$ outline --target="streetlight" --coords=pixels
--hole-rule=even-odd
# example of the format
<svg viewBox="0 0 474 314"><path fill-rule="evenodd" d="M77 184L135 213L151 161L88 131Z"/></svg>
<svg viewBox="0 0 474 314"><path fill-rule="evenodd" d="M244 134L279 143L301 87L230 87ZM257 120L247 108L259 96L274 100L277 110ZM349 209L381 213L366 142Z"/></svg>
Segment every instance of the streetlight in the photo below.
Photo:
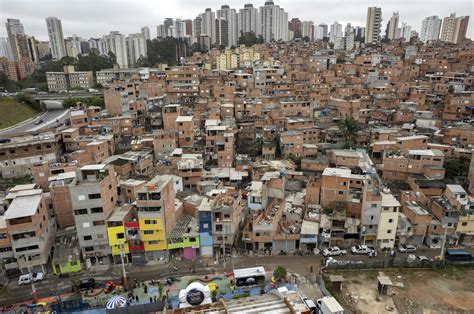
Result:
<svg viewBox="0 0 474 314"><path fill-rule="evenodd" d="M33 274L31 270L31 265L30 267L29 259L26 254L23 256L27 265L27 267L31 282L32 292L33 299L36 300L36 296L37 294L34 282Z"/></svg>
<svg viewBox="0 0 474 314"><path fill-rule="evenodd" d="M127 282L127 278L124 261L124 254L125 256L123 244L121 241L119 244L120 250L120 254L122 269L122 282L124 286L125 286Z"/></svg>
<svg viewBox="0 0 474 314"><path fill-rule="evenodd" d="M444 227L445 229L443 237L443 239L441 247L440 258L442 262L444 259L444 254L445 246L447 235L448 226L446 224Z"/></svg>

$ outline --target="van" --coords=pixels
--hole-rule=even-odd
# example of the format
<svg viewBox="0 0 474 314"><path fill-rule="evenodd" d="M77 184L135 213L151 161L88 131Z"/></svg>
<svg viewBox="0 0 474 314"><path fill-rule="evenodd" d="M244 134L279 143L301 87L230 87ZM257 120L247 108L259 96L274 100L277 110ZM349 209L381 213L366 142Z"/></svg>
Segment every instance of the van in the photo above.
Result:
<svg viewBox="0 0 474 314"><path fill-rule="evenodd" d="M472 261L472 259L473 259L471 254L463 250L447 250L445 254L445 259L449 261L460 261L458 262L465 261Z"/></svg>
<svg viewBox="0 0 474 314"><path fill-rule="evenodd" d="M31 274L23 274L25 275L21 275L18 280L18 285L23 285L30 284L32 282L32 278Z"/></svg>
<svg viewBox="0 0 474 314"><path fill-rule="evenodd" d="M317 309L318 310L316 305L314 301L308 298L303 298L303 300L307 307L310 309L311 313L317 313Z"/></svg>

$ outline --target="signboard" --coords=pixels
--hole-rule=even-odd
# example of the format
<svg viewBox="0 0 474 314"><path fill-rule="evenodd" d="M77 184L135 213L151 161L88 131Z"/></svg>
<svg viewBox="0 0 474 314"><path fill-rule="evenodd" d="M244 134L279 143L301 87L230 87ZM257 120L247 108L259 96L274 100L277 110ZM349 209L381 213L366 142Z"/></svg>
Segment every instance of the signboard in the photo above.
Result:
<svg viewBox="0 0 474 314"><path fill-rule="evenodd" d="M187 293L186 298L186 300L189 304L194 306L199 305L204 301L205 297L204 292L197 289L192 289Z"/></svg>

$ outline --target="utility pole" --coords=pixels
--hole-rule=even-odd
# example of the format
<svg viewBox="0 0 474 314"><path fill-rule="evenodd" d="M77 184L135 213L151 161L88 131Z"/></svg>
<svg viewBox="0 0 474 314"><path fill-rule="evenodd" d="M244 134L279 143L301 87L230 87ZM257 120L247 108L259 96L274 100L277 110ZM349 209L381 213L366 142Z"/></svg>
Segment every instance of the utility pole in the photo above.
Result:
<svg viewBox="0 0 474 314"><path fill-rule="evenodd" d="M444 227L445 229L442 243L440 255L441 261L445 260L444 259L444 252L446 240L448 227L446 224Z"/></svg>
<svg viewBox="0 0 474 314"><path fill-rule="evenodd" d="M223 264L224 270L226 266L226 262L225 249L225 237L223 237L223 249L222 247L223 251Z"/></svg>
<svg viewBox="0 0 474 314"><path fill-rule="evenodd" d="M122 282L124 286L125 286L127 282L127 278L124 261L124 254L125 256L124 250L123 243L121 243L119 244L120 248L120 253L122 269Z"/></svg>
<svg viewBox="0 0 474 314"><path fill-rule="evenodd" d="M33 274L31 270L31 268L28 257L27 258L26 254L23 256L27 265L28 272L30 276L31 281L32 295L34 300L36 300L37 294L34 282Z"/></svg>

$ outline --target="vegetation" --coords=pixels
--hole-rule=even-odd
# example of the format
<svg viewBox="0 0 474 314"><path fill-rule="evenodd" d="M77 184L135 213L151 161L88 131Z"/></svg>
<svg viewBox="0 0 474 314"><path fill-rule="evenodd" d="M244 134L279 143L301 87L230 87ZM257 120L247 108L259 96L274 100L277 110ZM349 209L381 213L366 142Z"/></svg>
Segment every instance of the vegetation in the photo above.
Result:
<svg viewBox="0 0 474 314"><path fill-rule="evenodd" d="M145 64L148 64L148 66L156 66L163 63L170 65L176 65L176 39L172 37L167 37L165 38L156 38L152 40L147 40L147 48L148 58L144 58L148 61ZM139 63L144 64L144 60Z"/></svg>
<svg viewBox="0 0 474 314"><path fill-rule="evenodd" d="M263 37L264 36L259 35L258 38L254 32L248 32L241 35L238 40L238 44L240 45L244 44L245 46L249 47L255 44L261 44L264 42Z"/></svg>
<svg viewBox="0 0 474 314"><path fill-rule="evenodd" d="M355 141L357 133L361 129L357 121L352 117L346 117L338 122L338 126L341 131L342 131L343 135L345 138L345 144L346 148L351 148Z"/></svg>
<svg viewBox="0 0 474 314"><path fill-rule="evenodd" d="M294 155L295 154L290 153L288 156L288 160L289 158L296 166L296 170L300 170L301 169L301 165L302 157Z"/></svg>
<svg viewBox="0 0 474 314"><path fill-rule="evenodd" d="M469 171L470 161L469 159L463 156L459 157L461 158L454 158L446 159L444 165L446 171L445 176L448 179L454 179L457 177L465 177Z"/></svg>
<svg viewBox="0 0 474 314"><path fill-rule="evenodd" d="M276 266L278 267L274 270L273 275L276 281L278 281L285 280L287 275L287 269L282 266Z"/></svg>
<svg viewBox="0 0 474 314"><path fill-rule="evenodd" d="M84 98L79 98L71 97L65 100L64 100L62 104L64 108L68 108L73 107L77 105L77 103L82 103L86 105L87 106L97 106L102 108L106 108L105 107L104 99L98 96L92 96L94 97Z"/></svg>
<svg viewBox="0 0 474 314"><path fill-rule="evenodd" d="M17 124L33 117L39 114L41 110L34 108L28 104L22 102L16 99L9 97L0 98L0 130Z"/></svg>

